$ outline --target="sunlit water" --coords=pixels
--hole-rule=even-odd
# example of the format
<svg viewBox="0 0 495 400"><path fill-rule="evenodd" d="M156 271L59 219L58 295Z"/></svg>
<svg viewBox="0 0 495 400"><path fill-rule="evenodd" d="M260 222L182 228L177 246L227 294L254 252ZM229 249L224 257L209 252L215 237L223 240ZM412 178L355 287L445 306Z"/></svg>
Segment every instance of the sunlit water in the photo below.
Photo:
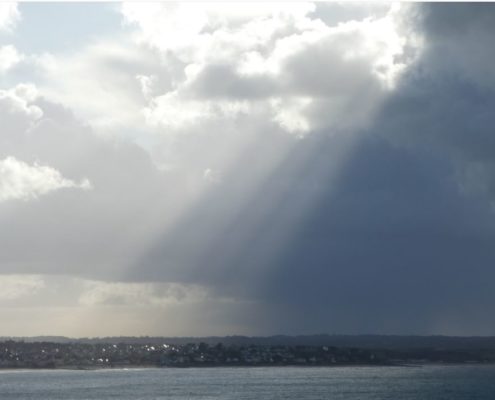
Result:
<svg viewBox="0 0 495 400"><path fill-rule="evenodd" d="M51 371L0 371L0 399L97 399L101 400L112 399L225 399L246 400L283 399L314 400L318 399L375 400L469 400L495 400L495 366L426 366L422 367L380 367L310 368L288 367L253 368L212 368L74 371L55 370Z"/></svg>

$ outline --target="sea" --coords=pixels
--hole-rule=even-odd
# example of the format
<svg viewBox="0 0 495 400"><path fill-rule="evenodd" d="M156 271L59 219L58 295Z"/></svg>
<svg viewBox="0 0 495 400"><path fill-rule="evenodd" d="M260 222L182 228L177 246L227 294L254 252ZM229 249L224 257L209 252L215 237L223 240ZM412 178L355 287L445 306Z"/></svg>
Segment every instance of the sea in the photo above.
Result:
<svg viewBox="0 0 495 400"><path fill-rule="evenodd" d="M430 366L400 367L284 367L187 368L86 370L5 370L0 372L0 400L16 399L78 399L98 400L115 399L172 399L177 400L206 399L253 400L276 399L318 400L322 399L347 400L495 400L495 366L481 365L443 366Z"/></svg>

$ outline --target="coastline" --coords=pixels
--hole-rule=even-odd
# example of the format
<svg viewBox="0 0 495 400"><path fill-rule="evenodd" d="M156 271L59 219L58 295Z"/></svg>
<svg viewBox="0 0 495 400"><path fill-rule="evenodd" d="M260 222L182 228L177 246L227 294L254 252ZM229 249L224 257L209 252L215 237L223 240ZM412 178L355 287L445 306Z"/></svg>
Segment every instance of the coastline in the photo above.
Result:
<svg viewBox="0 0 495 400"><path fill-rule="evenodd" d="M42 367L38 368L21 367L17 368L13 367L0 368L0 373L44 371L44 372L53 371L134 371L170 369L178 370L183 369L237 369L268 368L296 368L313 369L320 368L324 369L347 368L394 368L392 367L407 368L440 367L449 367L490 366L494 366L495 362L472 362L464 363L460 362L452 363L432 362L416 363L403 363L377 364L342 364L320 365L298 365L294 364L278 365L268 364L246 365L195 365L173 366L146 365L136 366L63 366L51 368Z"/></svg>

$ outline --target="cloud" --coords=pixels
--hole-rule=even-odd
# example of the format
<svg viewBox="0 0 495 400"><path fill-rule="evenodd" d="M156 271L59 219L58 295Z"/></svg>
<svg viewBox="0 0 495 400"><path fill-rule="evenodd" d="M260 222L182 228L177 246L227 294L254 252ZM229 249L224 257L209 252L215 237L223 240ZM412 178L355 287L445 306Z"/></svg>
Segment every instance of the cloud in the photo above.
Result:
<svg viewBox="0 0 495 400"><path fill-rule="evenodd" d="M492 281L495 255L490 244L495 236L493 205L494 186L492 116L494 94L489 59L493 52L487 39L493 35L492 20L495 9L489 5L420 5L414 29L424 45L419 57L409 66L360 136L353 135L355 142L335 182L324 184L317 201L300 224L297 232L264 278L264 288L257 286L254 277L250 287L256 297L275 309L266 315L265 326L300 332L310 325L323 327L325 331L410 333L491 334L494 326L488 322L494 298L488 282ZM330 170L331 149L339 145L335 138L319 141L320 159L314 152L303 182L319 175L317 166ZM259 243L269 242L270 235L259 238Z"/></svg>
<svg viewBox="0 0 495 400"><path fill-rule="evenodd" d="M0 275L0 297L3 301L14 300L24 297L34 295L46 286L42 277L38 275L22 275L12 274L10 275Z"/></svg>
<svg viewBox="0 0 495 400"><path fill-rule="evenodd" d="M64 270L67 274L82 275L96 279L108 279L123 275L157 230L165 229L193 199L197 190L205 186L204 167L181 168L174 171L160 171L146 150L122 137L116 138L102 137L76 118L70 110L39 95L35 86L24 84L2 92L4 96L0 104L3 125L0 134L0 157L2 169L0 215L0 239L9 250L0 254L0 268L3 273L58 273ZM12 201L34 199L38 201Z"/></svg>
<svg viewBox="0 0 495 400"><path fill-rule="evenodd" d="M295 98L293 97L288 99L284 98L273 98L271 101L271 106L274 111L273 120L279 124L284 129L291 133L298 133L303 134L308 132L311 128L310 123L304 115L304 109L311 105L312 99L309 97L305 97Z"/></svg>
<svg viewBox="0 0 495 400"><path fill-rule="evenodd" d="M495 58L495 54L489 43L494 31L490 21L494 18L495 8L489 4L458 4L454 5L426 4L421 6L416 28L425 34L425 46L422 54L415 65L404 75L400 86L387 101L380 114L377 124L379 131L399 146L427 148L442 157L448 157L456 166L457 181L464 191L493 196L495 177L492 159L493 137L490 130L494 123L490 110L493 106L495 91L493 71L488 67Z"/></svg>
<svg viewBox="0 0 495 400"><path fill-rule="evenodd" d="M26 200L35 199L50 192L66 188L74 188L87 190L91 188L90 182L86 179L79 183L77 183L63 177L60 172L48 166L43 166L35 164L31 166L12 157L8 157L0 161L0 202L11 200Z"/></svg>
<svg viewBox="0 0 495 400"><path fill-rule="evenodd" d="M6 72L16 65L22 60L22 56L18 53L15 47L11 45L0 46L0 73L4 73Z"/></svg>
<svg viewBox="0 0 495 400"><path fill-rule="evenodd" d="M66 275L55 274L27 275L12 274L14 275L0 275L1 298L4 304L0 309L0 316L4 321L3 328L5 335L32 335L38 332L42 334L65 335L74 337L93 336L98 334L119 336L123 334L140 336L147 335L163 335L164 331L172 335L186 335L198 330L198 325L203 326L206 332L219 335L228 323L230 331L238 331L235 325L240 319L236 314L239 305L227 299L215 299L210 297L206 289L200 286L169 283L143 283L109 282L83 279ZM210 321L220 321L222 317L229 316L229 322L224 321L221 328ZM99 330L103 325L107 327L104 331Z"/></svg>
<svg viewBox="0 0 495 400"><path fill-rule="evenodd" d="M214 293L257 301L261 304L256 326L267 331L311 332L315 331L441 333L443 328L458 334L489 333L493 328L488 322L491 308L480 306L494 302L488 282L494 279L489 265L495 260L490 244L494 237L493 214L490 207L491 159L490 111L493 97L488 69L482 75L482 50L473 59L462 57L463 47L456 46L457 41L488 43L489 27L467 13L465 18L473 18L466 37L437 36L422 26L429 4L391 18L399 25L397 38L373 54L373 42L362 44L366 23L335 24L340 29L318 31L287 36L287 53L280 38L278 63L267 63L264 55L276 52L249 54L251 65L243 71L236 68L236 61L228 62L227 51L219 52L222 63L205 57L189 68L183 85L174 92L177 97L205 104L243 99L247 104L248 115L257 115L249 108L269 97L273 108L265 107L262 119L271 119L283 112L294 121L280 117L276 123L297 126L293 133L312 132L282 154L284 160L257 182L256 190L237 196L231 195L243 185L235 183L252 176L250 154L258 154L252 149L223 175L222 185L202 199L172 232L166 231L137 263L142 266L138 276L154 279L176 278L211 286ZM255 86L260 76L270 79L273 74L275 85ZM316 70L320 64L337 74L324 77ZM388 28L384 20L383 25L374 26L380 36ZM350 58L343 57L347 48L358 49ZM255 136L261 144L270 134ZM181 132L189 134L196 131L189 126ZM200 123L203 132L215 131ZM443 19L448 11L438 5ZM321 57L319 64L306 61ZM462 293L463 284L471 289ZM195 57L194 51L183 56Z"/></svg>
<svg viewBox="0 0 495 400"><path fill-rule="evenodd" d="M239 9L220 9L201 4L191 8L186 4L123 4L122 11L126 23L138 26L138 43L158 50L164 64L176 63L179 68L171 72L172 88L161 94L154 89L152 80L146 80L146 95L148 103L143 112L149 124L163 126L167 133L189 131L191 122L201 125L203 121L227 118L239 119L248 114L254 119L268 118L283 130L300 135L315 129L353 129L366 124L410 60L404 54L406 47L413 49L412 41L402 35L402 16L408 8L392 7L384 15L358 20L346 20L335 26L328 26L313 14L315 6L309 3L305 5L250 7L244 16ZM276 103L290 104L295 117L289 122ZM183 33L177 40L177 28Z"/></svg>
<svg viewBox="0 0 495 400"><path fill-rule="evenodd" d="M485 202L466 197L459 193L450 164L425 152L399 149L375 137L368 137L357 144L335 183L323 186L321 195L300 224L297 232L285 246L281 258L272 264L264 280L264 289L253 285L257 298L267 296L267 303L278 307L280 319L266 322L267 326L283 325L285 329L297 332L314 323L326 331L364 332L391 332L438 333L435 321L448 314L452 321L466 320L464 328L449 333L465 334L490 331L486 321L490 311L479 304L491 304L494 299L488 286L480 282L493 279L489 266L495 256L489 245L495 234L492 212ZM331 143L321 143L321 158L328 154ZM316 175L316 159L306 178ZM479 288L473 291L461 293L463 287ZM453 315L460 302L459 315ZM307 310L311 310L311 318L306 317ZM320 159L322 167L329 163ZM269 239L259 238L261 243Z"/></svg>
<svg viewBox="0 0 495 400"><path fill-rule="evenodd" d="M18 8L17 3L11 2L2 2L0 5L0 30L11 31L15 26L21 17Z"/></svg>
<svg viewBox="0 0 495 400"><path fill-rule="evenodd" d="M30 57L31 68L39 82L38 87L46 99L67 106L79 118L87 122L98 132L105 134L122 135L126 132L145 132L145 121L140 111L146 104L145 97L142 92L142 82L136 76L166 76L161 70L166 70L151 51L143 47L138 47L125 37L112 37L89 43L76 53L44 53ZM163 84L162 80L155 79L157 85Z"/></svg>
<svg viewBox="0 0 495 400"><path fill-rule="evenodd" d="M134 283L87 281L83 281L84 288L79 298L79 304L86 306L111 305L152 306L165 306L178 303L201 302L206 300L207 294L204 288L196 285L186 285L174 283Z"/></svg>
<svg viewBox="0 0 495 400"><path fill-rule="evenodd" d="M195 57L199 53L206 54L207 50L204 46L209 44L208 39L213 36L218 28L228 27L233 31L247 24L251 24L253 28L260 28L249 37L238 42L241 46L247 41L262 41L271 35L273 31L288 22L295 21L304 21L306 15L315 8L312 3L298 4L286 4L268 3L260 4L255 7L247 3L237 3L220 8L213 4L202 3L192 4L182 4L176 3L162 4L144 3L139 5L131 3L123 3L122 12L126 23L138 25L142 31L142 35L140 39L163 51L171 50L178 52L184 61L190 61L190 57ZM232 46L237 46L236 41L231 41ZM265 17L269 21L264 21Z"/></svg>
<svg viewBox="0 0 495 400"><path fill-rule="evenodd" d="M2 137L15 134L19 135L24 132L42 117L43 113L41 109L33 103L37 96L37 91L35 86L30 84L18 84L15 88L8 90L0 90L0 116L4 124Z"/></svg>

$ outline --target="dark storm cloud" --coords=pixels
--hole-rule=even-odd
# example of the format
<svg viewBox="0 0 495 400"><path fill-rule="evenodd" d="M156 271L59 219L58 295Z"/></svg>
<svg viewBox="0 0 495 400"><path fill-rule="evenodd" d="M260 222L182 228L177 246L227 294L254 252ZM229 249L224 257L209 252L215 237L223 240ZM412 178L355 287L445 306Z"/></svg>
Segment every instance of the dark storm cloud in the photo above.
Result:
<svg viewBox="0 0 495 400"><path fill-rule="evenodd" d="M397 89L388 99L369 131L370 137L362 137L332 196L324 196L280 263L279 273L274 275L268 288L290 316L298 315L310 325L313 319L304 316L311 310L315 323L331 330L434 333L493 334L495 326L489 322L495 299L493 291L495 252L493 248L495 221L493 211L494 167L494 106L493 73L489 66L494 54L493 46L495 6L491 5L435 5L423 5L420 29L424 28L426 48L422 56L403 78Z"/></svg>
<svg viewBox="0 0 495 400"><path fill-rule="evenodd" d="M392 148L387 143L373 140L365 140L359 145L338 182L337 189L322 198L290 245L286 254L279 261L279 268L268 281L267 293L297 320L310 313L325 331L348 331L403 332L430 333L441 327L434 325L445 316L455 319L456 313L465 307L475 311L487 301L495 301L489 282L493 280L494 274L490 266L495 260L495 253L491 245L494 238L493 218L487 204L462 198L447 166L427 155L413 154ZM482 321L467 320L471 325L464 333L481 328ZM484 318L489 319L489 307L483 310Z"/></svg>
<svg viewBox="0 0 495 400"><path fill-rule="evenodd" d="M345 146L341 139L319 138L311 146L298 148L292 157L307 160L290 171L277 171L229 224L218 224L217 220L231 204L228 199L211 198L205 202L168 238L161 238L150 257L141 261L140 275L155 279L178 279L206 285L219 294L259 301L259 312L251 323L263 331L313 332L318 331L354 332L403 332L428 333L455 328L456 317L473 325L458 334L490 329L485 323L491 308L483 308L482 319L470 318L481 305L495 302L490 283L495 277L491 267L495 261L495 252L491 244L495 237L495 228L491 212L486 202L461 196L449 162L423 152L415 153L395 147L383 140L371 136L360 140L337 179L326 176L326 172L336 167L331 157ZM292 239L279 250L277 242L296 220L300 226L289 235ZM319 199L307 214L300 206L305 196ZM187 258L198 249L195 237L205 245L193 258Z"/></svg>
<svg viewBox="0 0 495 400"><path fill-rule="evenodd" d="M425 30L426 44L423 56L404 78L396 92L388 100L378 124L378 128L385 136L399 145L426 148L442 156L449 157L454 163L462 185L493 190L493 162L495 139L493 133L495 119L492 111L495 104L495 74L490 66L495 60L495 51L490 43L495 36L495 27L490 22L495 17L495 7L490 4L432 4L423 6L423 15L421 28ZM462 180L464 174L468 180Z"/></svg>
<svg viewBox="0 0 495 400"><path fill-rule="evenodd" d="M465 36L469 32L486 30L493 32L495 21L494 8L493 4L487 3L462 3L450 4L433 3L422 5L422 17L423 27L428 35L429 40L441 38L446 38L451 39Z"/></svg>
<svg viewBox="0 0 495 400"><path fill-rule="evenodd" d="M268 287L281 304L292 301L293 307L283 306L288 315L299 315L303 318L309 310L314 310L315 323L331 330L394 332L481 334L493 334L495 326L489 322L495 299L493 291L495 252L493 248L495 220L493 212L494 168L494 102L493 73L490 67L494 54L493 48L495 7L491 5L469 4L426 4L422 6L419 30L424 32L426 47L422 56L403 78L395 92L390 96L370 129L370 136L362 138L342 175L336 191L332 196L323 196L304 229L294 239L292 248L281 261L280 273L273 276ZM308 325L313 320L306 317Z"/></svg>

